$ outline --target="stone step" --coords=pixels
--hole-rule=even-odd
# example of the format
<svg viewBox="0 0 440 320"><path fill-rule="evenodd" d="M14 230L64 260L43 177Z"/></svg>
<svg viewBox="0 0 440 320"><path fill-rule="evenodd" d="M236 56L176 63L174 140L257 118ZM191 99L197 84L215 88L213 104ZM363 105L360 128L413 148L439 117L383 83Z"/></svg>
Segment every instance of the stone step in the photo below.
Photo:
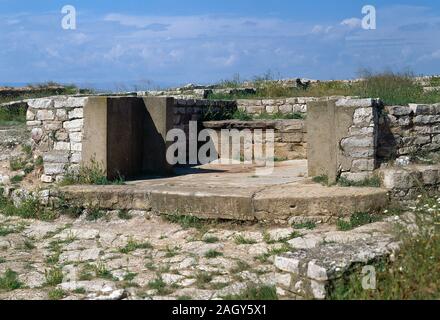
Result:
<svg viewBox="0 0 440 320"><path fill-rule="evenodd" d="M207 188L190 186L184 187L177 185L156 185L139 187L135 185L111 186L68 186L60 189L67 200L74 201L103 209L114 210L121 209L150 210L162 214L194 215L200 218L217 219L227 219L245 221L297 222L305 219L327 221L343 216L348 216L356 212L379 211L388 204L388 195L387 190L376 188L358 188L326 187L315 184L301 184L294 183L286 185L272 186L265 188L245 188L215 187Z"/></svg>

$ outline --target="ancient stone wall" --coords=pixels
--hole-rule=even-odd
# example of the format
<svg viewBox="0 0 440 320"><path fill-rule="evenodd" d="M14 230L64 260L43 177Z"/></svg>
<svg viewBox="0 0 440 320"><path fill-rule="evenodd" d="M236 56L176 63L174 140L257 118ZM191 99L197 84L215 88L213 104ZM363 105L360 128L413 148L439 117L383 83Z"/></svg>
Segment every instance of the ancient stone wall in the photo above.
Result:
<svg viewBox="0 0 440 320"><path fill-rule="evenodd" d="M245 99L237 100L237 105L238 109L245 111L251 115L258 115L263 113L272 114L280 113L283 114L295 113L306 114L307 110L307 103L309 102L318 100L318 98L308 97L298 98L267 99Z"/></svg>
<svg viewBox="0 0 440 320"><path fill-rule="evenodd" d="M42 181L48 183L61 179L66 172L78 168L81 161L83 124L84 124L83 114L83 110L87 97L76 97L58 96L47 98L29 100L26 118L28 127L31 131L32 142L36 154L43 156L44 169L44 173L41 178Z"/></svg>
<svg viewBox="0 0 440 320"><path fill-rule="evenodd" d="M43 182L50 183L62 179L66 172L79 169L82 158L82 143L84 128L83 110L88 97L78 96L55 96L41 99L32 99L27 101L27 126L31 132L33 146L35 154L43 156L44 174L40 177ZM236 103L232 101L190 100L174 100L174 127L184 130L189 138L189 121L195 121L200 122L206 119L223 119L231 116L236 109Z"/></svg>
<svg viewBox="0 0 440 320"><path fill-rule="evenodd" d="M309 176L327 176L330 183L335 183L339 176L352 181L361 181L372 176L376 166L377 122L378 101L370 99L340 99L336 101L332 100L308 103L307 129L308 135L308 156Z"/></svg>
<svg viewBox="0 0 440 320"><path fill-rule="evenodd" d="M427 105L413 104L406 106L386 106L380 114L379 122L378 145L378 158L382 163L397 159L396 164L401 165L406 165L417 159L429 157L429 155L440 151L440 104Z"/></svg>
<svg viewBox="0 0 440 320"><path fill-rule="evenodd" d="M216 130L215 131L220 138L222 130L231 130L235 129L240 130L250 130L253 138L252 143L252 150L254 150L254 146L255 138L254 134L255 130L262 130L263 134L267 130L274 130L274 153L277 160L307 159L306 150L306 128L304 120L267 120L249 121L227 120L225 121L217 121L203 122L204 128ZM217 152L221 158L228 158L229 155L223 155L221 152L221 148L217 147ZM244 144L244 139L240 139L240 148L243 156ZM263 150L265 150L265 145L263 142Z"/></svg>

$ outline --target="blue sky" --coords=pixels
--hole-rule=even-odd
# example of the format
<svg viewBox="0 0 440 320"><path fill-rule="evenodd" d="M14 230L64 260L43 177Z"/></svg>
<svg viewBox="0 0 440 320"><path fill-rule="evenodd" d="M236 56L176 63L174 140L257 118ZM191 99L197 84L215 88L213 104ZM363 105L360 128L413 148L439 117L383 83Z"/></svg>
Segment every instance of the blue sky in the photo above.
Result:
<svg viewBox="0 0 440 320"><path fill-rule="evenodd" d="M270 71L279 77L305 77L319 79L354 78L362 67L376 70L391 69L397 71L408 69L417 74L440 74L440 2L433 0L418 1L398 0L380 1L334 0L273 0L269 1L231 0L214 1L200 0L129 0L119 1L97 0L37 0L0 0L0 84L35 83L49 80L110 88L132 89L135 84L141 87L172 86L188 83L207 83L229 78L238 73L245 79ZM65 30L61 28L61 8L69 3L77 9L77 30ZM363 30L359 24L363 16L361 10L364 5L374 5L377 10L377 30Z"/></svg>

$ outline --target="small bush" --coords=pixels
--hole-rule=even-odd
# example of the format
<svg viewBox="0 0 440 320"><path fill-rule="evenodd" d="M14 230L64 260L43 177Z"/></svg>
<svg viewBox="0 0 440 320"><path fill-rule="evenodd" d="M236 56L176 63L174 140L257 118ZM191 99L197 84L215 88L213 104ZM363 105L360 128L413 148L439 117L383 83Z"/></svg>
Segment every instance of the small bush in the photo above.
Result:
<svg viewBox="0 0 440 320"><path fill-rule="evenodd" d="M166 220L170 222L179 224L182 228L186 229L190 228L194 228L198 229L202 228L203 224L202 220L194 216L186 215L180 215L173 214L169 215L164 215L165 220Z"/></svg>
<svg viewBox="0 0 440 320"><path fill-rule="evenodd" d="M61 289L53 289L48 292L48 299L51 300L59 300L63 299L66 295L66 293Z"/></svg>
<svg viewBox="0 0 440 320"><path fill-rule="evenodd" d="M12 291L20 288L24 285L18 280L18 274L12 270L11 269L7 269L4 274L0 278L0 290L8 291Z"/></svg>
<svg viewBox="0 0 440 320"><path fill-rule="evenodd" d="M27 161L21 158L15 158L11 159L9 164L10 168L12 171L16 171L24 169L27 163Z"/></svg>
<svg viewBox="0 0 440 320"><path fill-rule="evenodd" d="M248 239L241 235L237 235L234 240L237 245L242 245L253 244L257 243L256 241L252 239Z"/></svg>
<svg viewBox="0 0 440 320"><path fill-rule="evenodd" d="M367 224L379 221L383 219L383 216L376 214L369 213L363 212L359 212L357 213L356 213L351 216L349 221L347 221L340 219L337 222L337 226L339 230L344 231L348 231L361 226Z"/></svg>
<svg viewBox="0 0 440 320"><path fill-rule="evenodd" d="M61 269L59 268L52 268L54 269L46 270L45 271L46 285L51 286L55 286L61 283L62 283L63 278L63 274Z"/></svg>
<svg viewBox="0 0 440 320"><path fill-rule="evenodd" d="M38 198L30 197L22 201L21 204L17 207L9 200L4 198L0 200L0 212L7 216L18 216L25 219L36 219L46 221L52 221L57 217L57 213L42 205Z"/></svg>
<svg viewBox="0 0 440 320"><path fill-rule="evenodd" d="M204 254L205 257L209 259L216 258L224 255L222 254L224 253L218 252L220 251L212 250L213 249L209 250Z"/></svg>
<svg viewBox="0 0 440 320"><path fill-rule="evenodd" d="M126 254L127 254L136 250L141 249L149 249L153 248L151 244L148 242L143 242L141 243L136 241L132 239L129 239L125 247L119 249L120 252Z"/></svg>
<svg viewBox="0 0 440 320"><path fill-rule="evenodd" d="M261 287L254 286L250 286L239 294L235 295L228 295L223 297L224 300L256 300L263 301L274 300L278 300L278 296L276 292L276 288L273 286L259 286Z"/></svg>
<svg viewBox="0 0 440 320"><path fill-rule="evenodd" d="M296 229L307 229L311 230L316 228L316 223L312 221L307 221L307 222L295 224L294 227Z"/></svg>
<svg viewBox="0 0 440 320"><path fill-rule="evenodd" d="M60 184L62 186L78 184L81 185L121 185L125 184L124 178L121 176L117 179L112 181L108 180L106 172L102 165L98 162L93 159L90 161L90 165L80 167L79 172L70 172L66 174L63 180Z"/></svg>
<svg viewBox="0 0 440 320"><path fill-rule="evenodd" d="M381 179L377 176L373 176L360 181L352 181L342 177L341 176L338 180L338 185L344 187L377 187L377 188L381 186Z"/></svg>

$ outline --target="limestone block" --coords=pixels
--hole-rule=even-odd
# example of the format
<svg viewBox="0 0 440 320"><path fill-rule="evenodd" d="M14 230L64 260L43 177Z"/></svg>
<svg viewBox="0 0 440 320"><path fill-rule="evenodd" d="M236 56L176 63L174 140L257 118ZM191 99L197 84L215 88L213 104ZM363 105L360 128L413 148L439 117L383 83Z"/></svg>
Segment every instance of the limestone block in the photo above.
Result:
<svg viewBox="0 0 440 320"><path fill-rule="evenodd" d="M28 109L26 113L26 120L29 121L35 120L35 114L32 110Z"/></svg>
<svg viewBox="0 0 440 320"><path fill-rule="evenodd" d="M53 151L46 153L43 155L43 159L44 163L62 163L64 164L69 162L69 152L67 151Z"/></svg>
<svg viewBox="0 0 440 320"><path fill-rule="evenodd" d="M371 99L358 99L348 98L344 98L337 101L336 102L336 106L339 107L354 107L367 108L372 106L373 104L373 100ZM360 111L361 113L366 111Z"/></svg>
<svg viewBox="0 0 440 320"><path fill-rule="evenodd" d="M53 120L55 119L55 115L53 111L52 110L48 110L42 109L44 110L38 110L36 115L36 119L39 120L45 121L46 120Z"/></svg>
<svg viewBox="0 0 440 320"><path fill-rule="evenodd" d="M27 120L26 125L30 127L41 126L42 122L38 120L33 120L35 121L28 121Z"/></svg>
<svg viewBox="0 0 440 320"><path fill-rule="evenodd" d="M246 106L246 111L251 114L259 114L263 112L264 109L265 111L265 107L260 105L259 106L255 105L249 105L251 106Z"/></svg>
<svg viewBox="0 0 440 320"><path fill-rule="evenodd" d="M80 153L72 153L71 159L71 163L72 163L76 164L81 163L82 158L82 154Z"/></svg>
<svg viewBox="0 0 440 320"><path fill-rule="evenodd" d="M283 271L292 273L297 274L299 273L299 261L298 259L280 256L276 256L274 261L274 265L279 269Z"/></svg>
<svg viewBox="0 0 440 320"><path fill-rule="evenodd" d="M48 98L45 98L41 99L34 99L28 100L28 104L29 108L40 109L49 109L53 108L54 104L54 103L53 99Z"/></svg>
<svg viewBox="0 0 440 320"><path fill-rule="evenodd" d="M321 281L327 281L328 279L327 271L325 268L318 265L317 265L315 261L311 261L308 263L307 272L307 277L314 280Z"/></svg>
<svg viewBox="0 0 440 320"><path fill-rule="evenodd" d="M43 124L44 130L49 131L54 131L58 130L62 128L62 122L60 121L44 121Z"/></svg>
<svg viewBox="0 0 440 320"><path fill-rule="evenodd" d="M54 146L54 150L70 151L71 149L71 144L68 142L55 142Z"/></svg>
<svg viewBox="0 0 440 320"><path fill-rule="evenodd" d="M88 98L86 97L70 97L66 99L56 99L54 105L55 108L71 108L82 107L85 105Z"/></svg>
<svg viewBox="0 0 440 320"><path fill-rule="evenodd" d="M65 164L61 163L60 164L56 163L45 163L44 166L44 174L52 176L52 175L63 174L65 171Z"/></svg>
<svg viewBox="0 0 440 320"><path fill-rule="evenodd" d="M74 142L72 142L71 145L71 149L72 151L81 152L82 150L82 143Z"/></svg>
<svg viewBox="0 0 440 320"><path fill-rule="evenodd" d="M62 130L58 130L55 134L55 139L58 141L64 141L68 140L69 136L68 132L64 129L60 129Z"/></svg>
<svg viewBox="0 0 440 320"><path fill-rule="evenodd" d="M52 183L53 181L53 177L48 175L43 174L40 178L40 180L44 183Z"/></svg>
<svg viewBox="0 0 440 320"><path fill-rule="evenodd" d="M397 116L406 116L410 114L411 114L412 110L409 106L387 106L386 109L390 114Z"/></svg>
<svg viewBox="0 0 440 320"><path fill-rule="evenodd" d="M290 113L294 112L293 111L293 106L291 105L286 104L284 105L279 106L279 110L280 112L285 114Z"/></svg>
<svg viewBox="0 0 440 320"><path fill-rule="evenodd" d="M293 104L292 108L293 112L306 113L307 111L307 104Z"/></svg>
<svg viewBox="0 0 440 320"><path fill-rule="evenodd" d="M63 123L63 128L67 129L68 131L73 132L81 131L83 127L84 121L83 119L77 119L75 120L67 121Z"/></svg>
<svg viewBox="0 0 440 320"><path fill-rule="evenodd" d="M82 132L72 132L70 133L69 134L69 138L72 143L81 142L82 140Z"/></svg>
<svg viewBox="0 0 440 320"><path fill-rule="evenodd" d="M432 124L440 122L440 116L436 115L419 115L415 117L413 121L416 124Z"/></svg>
<svg viewBox="0 0 440 320"><path fill-rule="evenodd" d="M370 108L357 108L354 113L353 120L353 124L357 126L361 125L366 126L367 126L372 122L373 118L373 110L370 106Z"/></svg>
<svg viewBox="0 0 440 320"><path fill-rule="evenodd" d="M279 110L278 106L274 105L267 105L266 108L266 112L270 114L271 114L279 112Z"/></svg>
<svg viewBox="0 0 440 320"><path fill-rule="evenodd" d="M56 118L61 121L69 120L68 119L67 111L64 109L59 109L57 110L56 111Z"/></svg>
<svg viewBox="0 0 440 320"><path fill-rule="evenodd" d="M375 160L373 159L357 159L352 161L352 170L353 172L366 171L373 171L375 168Z"/></svg>
<svg viewBox="0 0 440 320"><path fill-rule="evenodd" d="M439 170L434 168L426 168L426 169L422 171L422 176L423 184L428 185L433 185L438 183L439 181Z"/></svg>
<svg viewBox="0 0 440 320"><path fill-rule="evenodd" d="M40 142L43 136L43 130L40 128L33 128L31 131L31 136L32 140L36 142L36 143Z"/></svg>
<svg viewBox="0 0 440 320"><path fill-rule="evenodd" d="M385 188L392 189L408 189L414 187L418 185L418 181L421 181L421 174L417 172L413 172L396 169L390 169L388 170L384 170L383 175L383 184Z"/></svg>
<svg viewBox="0 0 440 320"><path fill-rule="evenodd" d="M365 180L366 179L371 177L371 172L345 172L341 174L341 177L350 181L355 182L361 182Z"/></svg>
<svg viewBox="0 0 440 320"><path fill-rule="evenodd" d="M372 147L374 146L374 142L373 138L369 135L357 135L359 136L354 136L342 139L341 144L342 149L345 151L349 152L354 149L359 148L365 148Z"/></svg>

